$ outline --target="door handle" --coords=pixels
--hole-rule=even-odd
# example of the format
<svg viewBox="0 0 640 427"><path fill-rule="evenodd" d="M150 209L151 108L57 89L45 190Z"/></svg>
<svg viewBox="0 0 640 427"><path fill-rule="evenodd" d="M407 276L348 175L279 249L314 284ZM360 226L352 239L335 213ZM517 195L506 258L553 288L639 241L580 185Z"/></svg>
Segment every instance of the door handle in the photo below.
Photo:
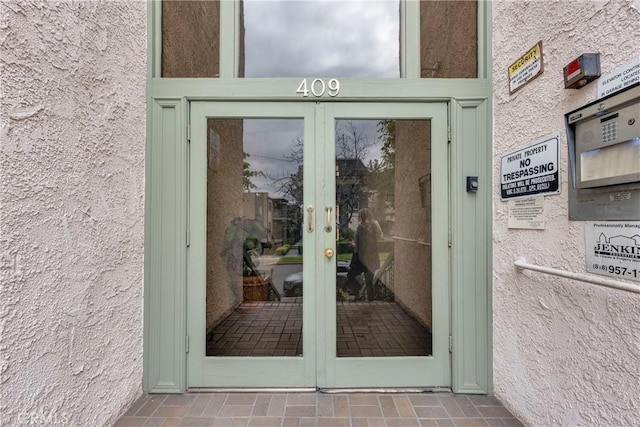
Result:
<svg viewBox="0 0 640 427"><path fill-rule="evenodd" d="M326 248L324 252L325 256L330 259L331 258L332 258L334 254L334 250L331 248Z"/></svg>
<svg viewBox="0 0 640 427"><path fill-rule="evenodd" d="M328 206L326 208L325 206L326 216L326 223L325 228L324 228L327 233L330 233L332 230L332 207Z"/></svg>
<svg viewBox="0 0 640 427"><path fill-rule="evenodd" d="M312 205L308 205L306 209L308 213L308 225L307 230L309 233L313 232L313 211L314 209Z"/></svg>

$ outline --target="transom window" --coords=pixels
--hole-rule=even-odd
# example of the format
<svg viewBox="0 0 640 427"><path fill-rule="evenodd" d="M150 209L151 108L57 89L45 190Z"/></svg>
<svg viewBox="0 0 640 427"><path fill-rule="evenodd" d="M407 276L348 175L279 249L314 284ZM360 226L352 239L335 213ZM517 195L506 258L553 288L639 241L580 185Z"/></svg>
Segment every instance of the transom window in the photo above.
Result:
<svg viewBox="0 0 640 427"><path fill-rule="evenodd" d="M317 77L332 78L478 78L478 1L351 0L347 1L323 0L222 0L183 1L163 0L161 4L161 24L162 28L161 63L155 74L163 77L254 78Z"/></svg>

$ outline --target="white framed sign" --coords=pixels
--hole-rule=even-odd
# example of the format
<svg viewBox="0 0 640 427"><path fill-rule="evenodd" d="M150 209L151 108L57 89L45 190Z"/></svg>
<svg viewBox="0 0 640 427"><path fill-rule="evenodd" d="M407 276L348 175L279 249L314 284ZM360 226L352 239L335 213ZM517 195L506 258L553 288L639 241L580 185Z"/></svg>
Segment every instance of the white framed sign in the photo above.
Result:
<svg viewBox="0 0 640 427"><path fill-rule="evenodd" d="M640 59L623 66L606 75L600 77L597 82L597 97L598 99L612 94L622 90L636 83L640 82Z"/></svg>
<svg viewBox="0 0 640 427"><path fill-rule="evenodd" d="M616 277L640 282L640 221L607 221L605 222L589 222L585 223L586 267L587 271L592 273Z"/></svg>
<svg viewBox="0 0 640 427"><path fill-rule="evenodd" d="M513 200L509 200L508 223L508 229L526 229L545 230L544 208L544 196L528 198Z"/></svg>
<svg viewBox="0 0 640 427"><path fill-rule="evenodd" d="M534 195L559 194L560 190L559 136L555 136L541 142L517 151L504 155L501 159L500 175L501 191L501 199L506 200L515 198L530 197Z"/></svg>

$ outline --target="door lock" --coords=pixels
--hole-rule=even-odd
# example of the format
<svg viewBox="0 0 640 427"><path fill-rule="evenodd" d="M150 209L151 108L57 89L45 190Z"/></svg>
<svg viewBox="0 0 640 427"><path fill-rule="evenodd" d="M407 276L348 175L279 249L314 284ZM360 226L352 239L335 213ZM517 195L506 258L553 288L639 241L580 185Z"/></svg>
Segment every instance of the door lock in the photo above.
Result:
<svg viewBox="0 0 640 427"><path fill-rule="evenodd" d="M326 208L325 206L326 216L326 223L325 228L324 228L327 233L330 233L332 230L332 207L328 206Z"/></svg>
<svg viewBox="0 0 640 427"><path fill-rule="evenodd" d="M331 248L326 248L324 252L325 256L330 259L331 258L332 258L334 254L334 250Z"/></svg>

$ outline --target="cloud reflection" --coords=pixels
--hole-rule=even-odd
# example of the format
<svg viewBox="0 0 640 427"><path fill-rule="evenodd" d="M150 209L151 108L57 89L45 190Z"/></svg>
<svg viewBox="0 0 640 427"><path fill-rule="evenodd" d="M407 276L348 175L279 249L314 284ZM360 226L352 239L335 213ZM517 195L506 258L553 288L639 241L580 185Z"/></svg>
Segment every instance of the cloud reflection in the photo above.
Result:
<svg viewBox="0 0 640 427"><path fill-rule="evenodd" d="M320 0L310 1L284 0L244 0L245 48L245 77L318 77L335 78L348 77L371 78L399 78L399 0L342 1ZM287 158L292 154L291 145L298 139L303 140L303 119L253 119L244 121L244 150L250 154L249 161L252 170L263 172L268 177L256 177L251 180L257 187L254 191L269 192L272 197L279 197L273 179L286 177L296 172L299 165ZM370 141L377 141L376 128L378 120L354 121ZM381 141L370 149L365 162L380 155Z"/></svg>
<svg viewBox="0 0 640 427"><path fill-rule="evenodd" d="M399 78L399 0L349 1L318 1L246 0L244 4L245 44L245 77L356 77Z"/></svg>
<svg viewBox="0 0 640 427"><path fill-rule="evenodd" d="M300 163L290 160L296 140L304 141L304 127L303 119L245 119L243 148L250 156L247 160L251 166L250 170L263 172L265 177L252 177L252 181L257 187L251 191L258 192L268 192L272 198L284 196L279 191L279 185L277 180L286 178L297 172ZM363 159L365 166L371 159L380 158L383 143L377 132L378 120L338 120L336 134L350 133L354 128L362 142L367 141L371 146L367 149Z"/></svg>

